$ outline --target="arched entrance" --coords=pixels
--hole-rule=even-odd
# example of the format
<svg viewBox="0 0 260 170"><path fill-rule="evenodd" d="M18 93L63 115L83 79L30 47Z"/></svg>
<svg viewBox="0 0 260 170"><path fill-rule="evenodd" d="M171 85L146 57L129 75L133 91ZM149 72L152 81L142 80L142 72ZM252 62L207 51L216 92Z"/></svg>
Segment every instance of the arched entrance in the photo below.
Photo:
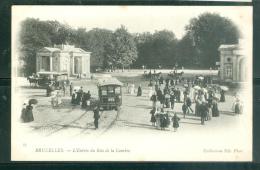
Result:
<svg viewBox="0 0 260 170"><path fill-rule="evenodd" d="M244 57L239 61L239 77L238 75L239 81L245 82L244 81L248 80L247 79L247 67L246 69L247 65L246 67L246 61Z"/></svg>

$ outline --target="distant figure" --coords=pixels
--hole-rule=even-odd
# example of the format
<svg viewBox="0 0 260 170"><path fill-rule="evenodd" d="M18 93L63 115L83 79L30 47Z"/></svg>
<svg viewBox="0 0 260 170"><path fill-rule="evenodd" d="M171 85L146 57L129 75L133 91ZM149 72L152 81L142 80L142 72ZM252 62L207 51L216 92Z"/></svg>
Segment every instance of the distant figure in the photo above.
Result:
<svg viewBox="0 0 260 170"><path fill-rule="evenodd" d="M90 107L90 103L91 95L89 90L86 95L86 101L87 107Z"/></svg>
<svg viewBox="0 0 260 170"><path fill-rule="evenodd" d="M154 92L150 99L152 102L152 107L155 108L156 108L156 104L157 98L156 93Z"/></svg>
<svg viewBox="0 0 260 170"><path fill-rule="evenodd" d="M159 80L159 84L162 85L164 80L162 76L160 76Z"/></svg>
<svg viewBox="0 0 260 170"><path fill-rule="evenodd" d="M126 83L126 93L130 93L130 89L129 91L130 87L129 89L129 85L130 84Z"/></svg>
<svg viewBox="0 0 260 170"><path fill-rule="evenodd" d="M202 125L206 124L204 123L206 120L207 115L208 113L207 114L208 109L206 103L202 103L200 106L201 116L201 123Z"/></svg>
<svg viewBox="0 0 260 170"><path fill-rule="evenodd" d="M170 94L170 99L171 109L173 110L174 109L175 101L175 96L173 92Z"/></svg>
<svg viewBox="0 0 260 170"><path fill-rule="evenodd" d="M214 117L218 117L219 116L218 103L216 98L213 98L212 103L212 116Z"/></svg>
<svg viewBox="0 0 260 170"><path fill-rule="evenodd" d="M99 107L97 106L96 105L93 111L94 113L93 119L94 117L94 121L95 129L98 129L98 121L100 117L99 112Z"/></svg>
<svg viewBox="0 0 260 170"><path fill-rule="evenodd" d="M75 89L72 95L71 102L72 104L76 104L77 102L76 103L77 95L77 91Z"/></svg>
<svg viewBox="0 0 260 170"><path fill-rule="evenodd" d="M135 90L135 85L133 83L130 88L131 88L130 93L130 94L134 94Z"/></svg>
<svg viewBox="0 0 260 170"><path fill-rule="evenodd" d="M25 124L26 123L34 121L33 111L33 107L32 104L30 104L26 106L25 111L23 108L22 110L23 114L22 116L22 120Z"/></svg>
<svg viewBox="0 0 260 170"><path fill-rule="evenodd" d="M84 108L88 107L87 106L87 93L83 92L82 101L81 107Z"/></svg>
<svg viewBox="0 0 260 170"><path fill-rule="evenodd" d="M51 87L51 83L49 83L46 89L46 95L47 97L51 96L52 88Z"/></svg>
<svg viewBox="0 0 260 170"><path fill-rule="evenodd" d="M73 83L71 81L70 86L70 96L72 96L73 92Z"/></svg>
<svg viewBox="0 0 260 170"><path fill-rule="evenodd" d="M169 93L166 93L165 96L165 104L166 108L170 108L170 97L171 97Z"/></svg>
<svg viewBox="0 0 260 170"><path fill-rule="evenodd" d="M190 97L188 95L185 101L187 106L187 108L188 114L191 110L191 113L193 113L193 109L191 108L192 102Z"/></svg>
<svg viewBox="0 0 260 170"><path fill-rule="evenodd" d="M182 106L183 115L184 119L187 113L188 109L188 108L185 102L184 102Z"/></svg>
<svg viewBox="0 0 260 170"><path fill-rule="evenodd" d="M151 117L150 122L152 122L152 125L155 126L156 119L155 116L156 109L154 108L150 111Z"/></svg>
<svg viewBox="0 0 260 170"><path fill-rule="evenodd" d="M142 90L141 85L139 85L137 93L137 96L142 96Z"/></svg>
<svg viewBox="0 0 260 170"><path fill-rule="evenodd" d="M83 87L81 86L82 87L78 90L76 100L76 104L79 105L80 105L81 99L82 99L83 91Z"/></svg>
<svg viewBox="0 0 260 170"><path fill-rule="evenodd" d="M27 104L25 103L24 102L21 113L21 119L23 123L25 119L26 121L26 108Z"/></svg>
<svg viewBox="0 0 260 170"><path fill-rule="evenodd" d="M221 90L220 95L221 95L220 98L220 102L225 102L225 91L223 90Z"/></svg>
<svg viewBox="0 0 260 170"><path fill-rule="evenodd" d="M63 94L64 97L66 94L66 82L64 82L62 86Z"/></svg>
<svg viewBox="0 0 260 170"><path fill-rule="evenodd" d="M243 105L239 97L236 97L235 101L233 105L234 110L235 114L242 114L243 106Z"/></svg>
<svg viewBox="0 0 260 170"><path fill-rule="evenodd" d="M176 112L172 118L173 125L174 131L175 132L176 132L179 126L179 123L180 119L177 115Z"/></svg>

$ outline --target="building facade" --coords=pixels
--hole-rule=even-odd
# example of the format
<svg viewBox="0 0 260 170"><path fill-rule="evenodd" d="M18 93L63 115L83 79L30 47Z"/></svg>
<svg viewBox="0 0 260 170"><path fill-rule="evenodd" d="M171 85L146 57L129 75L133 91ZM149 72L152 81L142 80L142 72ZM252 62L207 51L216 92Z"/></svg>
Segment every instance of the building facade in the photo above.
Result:
<svg viewBox="0 0 260 170"><path fill-rule="evenodd" d="M69 74L67 75L74 76L80 74L84 76L89 77L90 75L90 54L92 53L82 50L84 49L79 48L75 48L75 46L69 45L56 45L52 48L53 47L45 47L41 49L37 52L36 61L36 66L37 72L45 71L56 72L65 72Z"/></svg>
<svg viewBox="0 0 260 170"><path fill-rule="evenodd" d="M243 47L244 47L242 43L241 42L238 44L226 45L222 45L219 47L220 57L220 78L222 81L229 82L234 82L236 83L243 82L247 81L247 75L248 67L246 62L247 62L246 58L247 56Z"/></svg>

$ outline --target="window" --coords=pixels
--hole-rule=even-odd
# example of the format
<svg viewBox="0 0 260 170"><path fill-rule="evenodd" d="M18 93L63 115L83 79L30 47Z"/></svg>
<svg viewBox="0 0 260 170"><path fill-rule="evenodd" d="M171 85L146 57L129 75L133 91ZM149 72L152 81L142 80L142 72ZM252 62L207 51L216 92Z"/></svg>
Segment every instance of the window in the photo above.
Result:
<svg viewBox="0 0 260 170"><path fill-rule="evenodd" d="M225 66L225 78L227 78L232 79L232 65L230 64L226 65Z"/></svg>
<svg viewBox="0 0 260 170"><path fill-rule="evenodd" d="M231 62L231 58L227 58L227 62Z"/></svg>
<svg viewBox="0 0 260 170"><path fill-rule="evenodd" d="M115 90L115 94L120 94L120 87L116 87Z"/></svg>
<svg viewBox="0 0 260 170"><path fill-rule="evenodd" d="M48 71L50 71L50 57L48 56L42 56L41 59L41 70Z"/></svg>

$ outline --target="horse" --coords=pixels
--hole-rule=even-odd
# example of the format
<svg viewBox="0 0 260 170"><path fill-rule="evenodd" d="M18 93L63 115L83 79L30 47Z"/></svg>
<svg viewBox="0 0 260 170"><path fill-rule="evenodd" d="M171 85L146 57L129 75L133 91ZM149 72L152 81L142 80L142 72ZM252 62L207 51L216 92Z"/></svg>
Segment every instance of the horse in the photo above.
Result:
<svg viewBox="0 0 260 170"><path fill-rule="evenodd" d="M35 88L38 84L38 79L37 79L32 76L28 76L27 79L29 82L31 87L33 82L34 86Z"/></svg>

